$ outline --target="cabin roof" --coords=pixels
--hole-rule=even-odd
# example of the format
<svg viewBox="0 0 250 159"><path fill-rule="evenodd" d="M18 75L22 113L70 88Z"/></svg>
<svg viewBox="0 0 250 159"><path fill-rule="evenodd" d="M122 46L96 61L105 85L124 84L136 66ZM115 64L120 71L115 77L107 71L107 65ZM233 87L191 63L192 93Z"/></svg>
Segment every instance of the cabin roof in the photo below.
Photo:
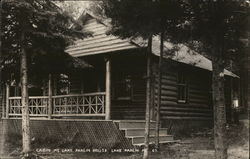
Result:
<svg viewBox="0 0 250 159"><path fill-rule="evenodd" d="M69 46L66 51L73 57L80 57L92 55L101 54L119 51L124 50L140 48L144 48L147 47L147 42L141 38L131 39L122 39L116 36L106 34L109 28L106 21L105 22L101 21L87 12L85 10L84 14L92 17L92 19L88 20L83 27L84 30L92 33L92 36L89 37L82 40L77 40L74 45ZM178 62L183 63L207 70L212 71L212 64L211 60L196 52L189 49L187 46L180 44L177 48L172 55L165 55L164 57ZM157 56L161 55L160 54L160 40L159 36L154 36L152 42L152 53ZM172 43L165 41L164 44L164 53L173 52L174 45ZM227 75L234 77L239 77L231 72L227 70L223 71Z"/></svg>
<svg viewBox="0 0 250 159"><path fill-rule="evenodd" d="M182 63L183 63L207 70L212 71L212 61L202 55L182 44L175 45L169 42L165 41L164 42L164 55L163 57ZM152 40L152 53L157 56L160 56L160 36L154 36ZM138 45L142 47L146 47L147 45L147 41L146 41L141 38L135 38L137 39L133 39L133 42ZM225 69L224 72L227 75L239 78L240 77L231 72Z"/></svg>

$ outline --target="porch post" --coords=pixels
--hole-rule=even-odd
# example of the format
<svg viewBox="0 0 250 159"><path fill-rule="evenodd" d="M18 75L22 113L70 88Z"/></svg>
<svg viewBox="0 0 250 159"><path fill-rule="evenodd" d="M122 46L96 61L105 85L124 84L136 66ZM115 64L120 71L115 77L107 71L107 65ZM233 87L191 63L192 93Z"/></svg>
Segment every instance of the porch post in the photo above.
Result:
<svg viewBox="0 0 250 159"><path fill-rule="evenodd" d="M52 111L52 78L51 74L49 74L48 85L48 118L51 119Z"/></svg>
<svg viewBox="0 0 250 159"><path fill-rule="evenodd" d="M111 108L111 66L110 59L108 58L105 59L106 63L106 85L105 83L106 87L106 91L105 89L106 93L105 108L105 120L110 120L110 116L111 116L110 112Z"/></svg>
<svg viewBox="0 0 250 159"><path fill-rule="evenodd" d="M6 84L6 118L9 118L9 101L10 91L9 84Z"/></svg>

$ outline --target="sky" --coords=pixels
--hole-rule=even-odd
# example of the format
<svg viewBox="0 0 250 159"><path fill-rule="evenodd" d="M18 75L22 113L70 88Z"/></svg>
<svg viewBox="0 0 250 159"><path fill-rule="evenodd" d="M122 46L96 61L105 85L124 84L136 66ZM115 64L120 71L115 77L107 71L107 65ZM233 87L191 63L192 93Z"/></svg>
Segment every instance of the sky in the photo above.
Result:
<svg viewBox="0 0 250 159"><path fill-rule="evenodd" d="M93 3L93 1L88 1L84 0L86 1L70 1L58 2L54 2L65 11L72 15L74 19L76 19L80 16L84 9L89 8L91 3Z"/></svg>

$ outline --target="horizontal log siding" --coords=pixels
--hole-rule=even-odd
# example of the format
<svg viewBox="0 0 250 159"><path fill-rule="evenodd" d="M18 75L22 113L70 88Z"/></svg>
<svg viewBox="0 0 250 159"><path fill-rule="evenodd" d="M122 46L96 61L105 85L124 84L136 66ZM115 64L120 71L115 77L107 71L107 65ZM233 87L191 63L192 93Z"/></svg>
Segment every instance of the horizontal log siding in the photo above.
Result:
<svg viewBox="0 0 250 159"><path fill-rule="evenodd" d="M210 90L211 83L210 81L211 77L209 77L209 74L205 72L195 72L189 76L188 79L189 84L188 85L189 97L189 101L188 101L190 105L200 105L200 107L209 108L211 105L211 88Z"/></svg>
<svg viewBox="0 0 250 159"><path fill-rule="evenodd" d="M161 85L162 92L161 101L162 99L161 106L161 119L198 119L196 120L204 119L211 119L212 115L211 106L210 82L209 83L210 78L209 73L205 71L197 71L191 68L185 71L187 73L188 85L188 99L187 103L178 103L177 99L178 95L178 87L177 83L178 79L178 68L182 67L186 67L181 65L180 63L178 67L169 67L166 62L163 67L162 78L162 87ZM153 67L154 73L154 82L153 86L155 90L155 95L154 93L155 101L156 106L158 87L158 77L157 64L155 63Z"/></svg>
<svg viewBox="0 0 250 159"><path fill-rule="evenodd" d="M145 120L145 104L141 103L133 103L135 102L120 104L122 103L114 103L114 100L111 107L111 119L114 120Z"/></svg>
<svg viewBox="0 0 250 159"><path fill-rule="evenodd" d="M123 101L113 100L112 102L111 109L112 119L116 119L123 120L121 119L130 120L144 120L145 118L145 113L146 95L146 82L143 80L139 81L137 81L132 84L134 85L133 88L132 99L127 101Z"/></svg>
<svg viewBox="0 0 250 159"><path fill-rule="evenodd" d="M83 83L82 79L83 80L81 75L74 73L76 74L71 74L70 77L70 93L73 94L78 94L83 93Z"/></svg>

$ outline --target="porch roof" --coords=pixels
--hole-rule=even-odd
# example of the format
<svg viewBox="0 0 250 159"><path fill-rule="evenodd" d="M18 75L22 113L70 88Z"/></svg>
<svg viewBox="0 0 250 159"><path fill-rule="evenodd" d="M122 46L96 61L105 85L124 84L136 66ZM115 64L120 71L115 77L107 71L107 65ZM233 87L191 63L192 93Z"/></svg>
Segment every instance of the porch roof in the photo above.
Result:
<svg viewBox="0 0 250 159"><path fill-rule="evenodd" d="M111 35L106 34L109 28L107 22L102 21L91 14L87 12L84 13L92 18L86 22L83 28L85 30L93 33L91 37L85 38L86 39L76 41L74 45L68 47L66 51L67 52L74 57L80 57L92 55L101 54L119 51L124 50L140 48L144 48L147 47L147 41L141 38L131 39L122 39L118 37ZM187 46L180 44L173 54L169 56L166 55L165 58L168 58L178 62L183 63L197 67L207 70L212 71L212 63L209 59L198 53L194 51L189 49ZM152 51L154 55L159 56L160 52L160 41L159 36L154 36L152 43ZM165 41L164 44L164 52L172 52L174 46L172 43ZM240 77L227 70L223 70L225 74L234 77Z"/></svg>
<svg viewBox="0 0 250 159"><path fill-rule="evenodd" d="M92 33L92 36L86 38L82 40L77 40L74 45L69 46L66 51L67 52L71 55L75 57L80 57L84 56L93 55L104 53L112 52L121 50L134 49L138 48L139 47L132 43L130 39L122 39L118 37L111 35L107 35L106 32L107 32L109 28L108 23L95 16L88 12L84 11L83 15L79 16L80 20L82 16L87 16L91 18L84 23L83 30Z"/></svg>

